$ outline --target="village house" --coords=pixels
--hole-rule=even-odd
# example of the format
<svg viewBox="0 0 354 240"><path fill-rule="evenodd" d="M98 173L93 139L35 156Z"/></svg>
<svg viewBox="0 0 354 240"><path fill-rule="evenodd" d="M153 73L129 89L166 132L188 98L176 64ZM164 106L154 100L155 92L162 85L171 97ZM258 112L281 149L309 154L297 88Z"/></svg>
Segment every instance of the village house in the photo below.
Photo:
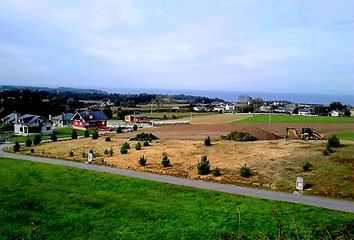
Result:
<svg viewBox="0 0 354 240"><path fill-rule="evenodd" d="M15 122L16 113L12 113L2 118L1 121L2 124L11 125L13 125Z"/></svg>
<svg viewBox="0 0 354 240"><path fill-rule="evenodd" d="M96 129L100 130L108 128L107 127L107 122L108 118L107 117L104 113L103 111L82 111L84 112L79 112L75 113L71 119L72 127L75 129L85 130L88 129Z"/></svg>
<svg viewBox="0 0 354 240"><path fill-rule="evenodd" d="M133 114L125 116L125 122L128 123L147 123L148 120L146 116L141 114Z"/></svg>
<svg viewBox="0 0 354 240"><path fill-rule="evenodd" d="M72 113L63 113L60 115L56 116L52 118L49 119L52 120L53 124L53 128L60 128L67 127L71 126L71 118L72 118L74 114Z"/></svg>
<svg viewBox="0 0 354 240"><path fill-rule="evenodd" d="M298 115L312 115L312 110L307 108L303 109L299 109L298 111Z"/></svg>
<svg viewBox="0 0 354 240"><path fill-rule="evenodd" d="M26 114L22 116L15 114L14 129L14 134L19 135L25 136L33 134L52 134L53 132L53 125L51 121L41 116L29 114Z"/></svg>
<svg viewBox="0 0 354 240"><path fill-rule="evenodd" d="M344 116L344 112L337 110L333 110L331 111L330 112L330 116L337 117Z"/></svg>

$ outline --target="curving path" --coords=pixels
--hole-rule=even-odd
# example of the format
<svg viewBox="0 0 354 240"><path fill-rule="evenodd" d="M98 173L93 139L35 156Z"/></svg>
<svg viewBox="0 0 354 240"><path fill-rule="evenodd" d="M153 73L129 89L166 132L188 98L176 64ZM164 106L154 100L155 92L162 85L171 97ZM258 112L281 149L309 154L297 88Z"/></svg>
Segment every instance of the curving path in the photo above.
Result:
<svg viewBox="0 0 354 240"><path fill-rule="evenodd" d="M294 203L301 204L347 212L354 213L354 202L345 201L311 196L298 195L252 188L226 184L213 183L170 176L147 173L123 169L113 168L105 166L93 165L57 159L39 157L9 153L3 151L3 148L11 146L14 144L7 143L0 145L0 157L25 160L30 161L53 164L64 166L73 167L89 170L104 172L130 177L132 177L154 181L186 186L196 188L224 192L239 195L263 199L273 200Z"/></svg>

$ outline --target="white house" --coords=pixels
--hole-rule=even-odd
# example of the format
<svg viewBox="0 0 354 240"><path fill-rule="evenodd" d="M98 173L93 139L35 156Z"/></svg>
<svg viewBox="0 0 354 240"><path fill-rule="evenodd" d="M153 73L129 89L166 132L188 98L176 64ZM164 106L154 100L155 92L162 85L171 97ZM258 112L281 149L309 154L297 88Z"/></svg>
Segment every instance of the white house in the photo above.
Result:
<svg viewBox="0 0 354 240"><path fill-rule="evenodd" d="M312 110L310 109L304 108L306 109L299 109L298 111L298 115L312 115Z"/></svg>
<svg viewBox="0 0 354 240"><path fill-rule="evenodd" d="M54 118L49 117L49 121L50 119L53 123L53 128L60 127L58 128L67 127L71 126L71 118L72 118L74 114L72 113L61 113L63 114L53 117Z"/></svg>
<svg viewBox="0 0 354 240"><path fill-rule="evenodd" d="M230 104L226 104L225 109L225 111L234 111L235 110L235 106Z"/></svg>
<svg viewBox="0 0 354 240"><path fill-rule="evenodd" d="M331 116L336 117L344 116L344 113L342 111L336 110L332 110L330 113Z"/></svg>
<svg viewBox="0 0 354 240"><path fill-rule="evenodd" d="M26 114L22 116L18 116L17 113L15 117L14 130L14 134L19 135L28 136L26 135L37 134L52 134L53 132L53 123L49 120L43 117L37 115L27 114Z"/></svg>

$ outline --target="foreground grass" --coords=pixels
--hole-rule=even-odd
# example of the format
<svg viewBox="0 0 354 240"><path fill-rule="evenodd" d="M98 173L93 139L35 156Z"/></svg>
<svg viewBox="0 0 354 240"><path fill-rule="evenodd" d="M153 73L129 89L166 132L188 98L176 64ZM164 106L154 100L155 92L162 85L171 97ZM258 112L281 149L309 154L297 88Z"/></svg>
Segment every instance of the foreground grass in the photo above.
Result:
<svg viewBox="0 0 354 240"><path fill-rule="evenodd" d="M242 239L277 239L279 229L283 231L283 237L289 239L333 239L337 237L344 239L350 239L353 235L354 215L306 206L262 200L209 191L197 190L190 188L141 180L102 173L58 166L5 159L0 159L0 239L38 239L42 238L59 239L236 239L236 237L243 235L248 237Z"/></svg>
<svg viewBox="0 0 354 240"><path fill-rule="evenodd" d="M269 123L269 117L271 123L354 123L354 118L348 117L340 117L318 116L309 116L287 115L278 115L272 114L270 117L269 114L260 114L249 118L238 120L240 121L236 121L233 123Z"/></svg>

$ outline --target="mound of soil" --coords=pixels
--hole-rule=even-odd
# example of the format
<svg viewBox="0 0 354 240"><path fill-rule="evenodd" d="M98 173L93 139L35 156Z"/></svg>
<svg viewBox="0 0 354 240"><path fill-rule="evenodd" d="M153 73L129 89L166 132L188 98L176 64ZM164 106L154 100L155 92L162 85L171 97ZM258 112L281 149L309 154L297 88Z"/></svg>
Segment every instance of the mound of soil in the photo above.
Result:
<svg viewBox="0 0 354 240"><path fill-rule="evenodd" d="M254 136L259 140L277 140L283 138L273 133L271 133L263 129L256 127L245 127L240 130L243 132L247 132Z"/></svg>

